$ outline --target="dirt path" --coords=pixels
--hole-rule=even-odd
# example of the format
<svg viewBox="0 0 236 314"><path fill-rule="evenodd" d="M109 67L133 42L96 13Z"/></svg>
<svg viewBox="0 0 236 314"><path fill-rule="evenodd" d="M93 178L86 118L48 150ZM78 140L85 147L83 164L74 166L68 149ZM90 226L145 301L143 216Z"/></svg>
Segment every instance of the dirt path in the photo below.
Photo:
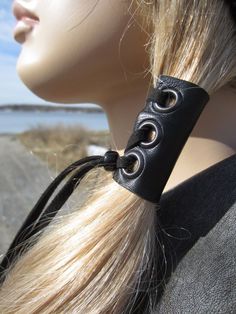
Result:
<svg viewBox="0 0 236 314"><path fill-rule="evenodd" d="M14 237L18 229L39 197L51 180L51 175L52 175L46 165L24 148L14 136L15 135L1 135L0 138L0 254L4 253L7 249L10 243Z"/></svg>

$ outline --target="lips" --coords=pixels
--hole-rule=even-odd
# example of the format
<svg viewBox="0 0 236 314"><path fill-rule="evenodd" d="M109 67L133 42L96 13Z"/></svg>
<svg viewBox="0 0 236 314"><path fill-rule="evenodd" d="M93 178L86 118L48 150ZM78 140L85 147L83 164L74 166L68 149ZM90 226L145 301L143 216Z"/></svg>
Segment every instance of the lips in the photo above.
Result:
<svg viewBox="0 0 236 314"><path fill-rule="evenodd" d="M13 32L15 40L19 42L19 43L23 43L26 39L27 34L31 32L36 25L39 24L39 19L34 13L22 6L19 2L15 1L14 1L12 9L14 15L18 22L17 23Z"/></svg>

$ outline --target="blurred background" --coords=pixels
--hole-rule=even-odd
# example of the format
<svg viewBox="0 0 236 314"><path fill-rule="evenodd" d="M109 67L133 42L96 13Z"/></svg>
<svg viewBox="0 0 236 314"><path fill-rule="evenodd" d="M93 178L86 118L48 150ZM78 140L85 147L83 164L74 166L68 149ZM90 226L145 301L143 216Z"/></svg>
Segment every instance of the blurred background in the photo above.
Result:
<svg viewBox="0 0 236 314"><path fill-rule="evenodd" d="M94 104L85 104L65 105L46 102L29 91L20 80L16 72L16 62L21 48L19 44L14 41L12 33L16 22L11 12L12 0L1 0L0 5L0 251L1 255L6 251L16 232L41 194L61 170L74 161L91 154L103 154L110 142L106 117L102 109ZM80 201L74 197L64 208L68 209Z"/></svg>

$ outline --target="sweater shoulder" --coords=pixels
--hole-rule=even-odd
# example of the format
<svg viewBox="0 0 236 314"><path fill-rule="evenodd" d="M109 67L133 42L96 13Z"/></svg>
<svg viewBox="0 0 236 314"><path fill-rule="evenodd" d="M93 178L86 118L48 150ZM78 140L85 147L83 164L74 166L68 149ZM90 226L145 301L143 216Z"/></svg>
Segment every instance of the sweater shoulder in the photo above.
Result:
<svg viewBox="0 0 236 314"><path fill-rule="evenodd" d="M160 208L157 212L157 228L161 228L160 235L167 265L165 271L165 287L158 303L157 313L233 313L236 309L236 186L236 155L233 155L198 174L163 195L160 204Z"/></svg>

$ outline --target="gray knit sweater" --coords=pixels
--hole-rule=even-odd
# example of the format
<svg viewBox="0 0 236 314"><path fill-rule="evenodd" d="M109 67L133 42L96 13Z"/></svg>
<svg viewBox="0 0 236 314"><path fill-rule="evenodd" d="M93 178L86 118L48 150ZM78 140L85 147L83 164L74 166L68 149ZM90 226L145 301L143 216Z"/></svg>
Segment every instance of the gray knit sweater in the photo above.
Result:
<svg viewBox="0 0 236 314"><path fill-rule="evenodd" d="M161 272L160 281L161 293L159 297L158 307L155 313L175 314L225 313L236 313L236 155L233 155L189 179L163 195L160 204L160 208L157 212L158 222L157 230L161 229L158 233L164 252L160 254L160 259L164 260Z"/></svg>

